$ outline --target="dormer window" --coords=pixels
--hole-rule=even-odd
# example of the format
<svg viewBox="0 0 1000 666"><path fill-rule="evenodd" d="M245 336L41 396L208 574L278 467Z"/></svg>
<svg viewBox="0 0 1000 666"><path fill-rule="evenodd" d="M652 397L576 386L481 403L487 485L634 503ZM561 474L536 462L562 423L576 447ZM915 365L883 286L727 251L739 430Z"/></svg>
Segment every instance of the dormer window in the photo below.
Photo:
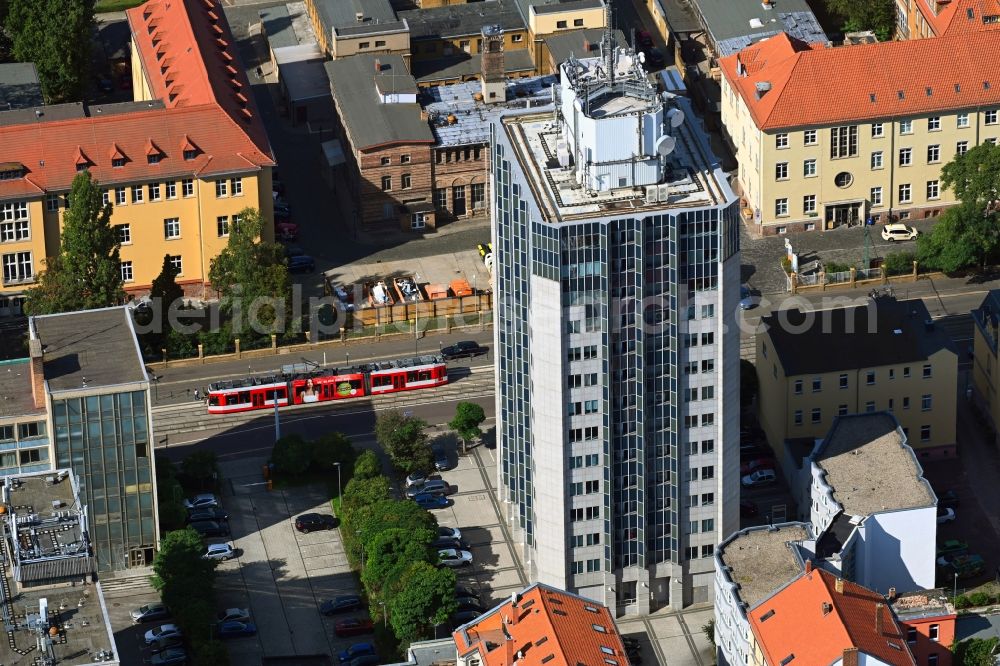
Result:
<svg viewBox="0 0 1000 666"><path fill-rule="evenodd" d="M6 164L4 165L0 165L0 181L5 180L11 180L23 178L24 174L24 167L20 164Z"/></svg>
<svg viewBox="0 0 1000 666"><path fill-rule="evenodd" d="M126 162L125 158L112 158L112 164L113 168L120 168L124 167Z"/></svg>
<svg viewBox="0 0 1000 666"><path fill-rule="evenodd" d="M147 156L147 160L148 164L153 165L160 163L161 155L159 154L151 154Z"/></svg>
<svg viewBox="0 0 1000 666"><path fill-rule="evenodd" d="M197 150L192 149L190 150L183 150L183 156L184 160L188 161L196 159L197 155Z"/></svg>
<svg viewBox="0 0 1000 666"><path fill-rule="evenodd" d="M89 165L86 163L81 162L76 165L76 172L80 172L84 171L88 169Z"/></svg>

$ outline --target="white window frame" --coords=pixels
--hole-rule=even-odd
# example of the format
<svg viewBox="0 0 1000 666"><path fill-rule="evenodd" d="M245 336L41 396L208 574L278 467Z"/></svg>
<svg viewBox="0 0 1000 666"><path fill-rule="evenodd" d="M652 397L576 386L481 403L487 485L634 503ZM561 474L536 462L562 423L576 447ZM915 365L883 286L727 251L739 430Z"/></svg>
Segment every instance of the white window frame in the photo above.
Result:
<svg viewBox="0 0 1000 666"><path fill-rule="evenodd" d="M164 240L172 240L179 239L181 236L180 221L178 217L164 218Z"/></svg>
<svg viewBox="0 0 1000 666"><path fill-rule="evenodd" d="M126 188L122 186L123 187L115 187L115 205L118 206L127 205L127 199Z"/></svg>
<svg viewBox="0 0 1000 666"><path fill-rule="evenodd" d="M129 260L120 262L120 271L122 282L133 282L134 280L133 262Z"/></svg>
<svg viewBox="0 0 1000 666"><path fill-rule="evenodd" d="M228 197L228 181L224 179L217 179L215 182L216 198L221 198Z"/></svg>
<svg viewBox="0 0 1000 666"><path fill-rule="evenodd" d="M904 184L899 184L898 190L899 194L898 195L899 203L912 203L912 189L911 185L907 183L902 183Z"/></svg>
<svg viewBox="0 0 1000 666"><path fill-rule="evenodd" d="M870 194L871 205L874 209L874 207L881 207L883 204L883 189L881 186L871 187Z"/></svg>
<svg viewBox="0 0 1000 666"><path fill-rule="evenodd" d="M786 217L789 215L788 208L788 199L783 197L784 198L777 198L775 201L775 217Z"/></svg>
<svg viewBox="0 0 1000 666"><path fill-rule="evenodd" d="M817 159L807 159L803 161L803 177L810 178L817 176Z"/></svg>

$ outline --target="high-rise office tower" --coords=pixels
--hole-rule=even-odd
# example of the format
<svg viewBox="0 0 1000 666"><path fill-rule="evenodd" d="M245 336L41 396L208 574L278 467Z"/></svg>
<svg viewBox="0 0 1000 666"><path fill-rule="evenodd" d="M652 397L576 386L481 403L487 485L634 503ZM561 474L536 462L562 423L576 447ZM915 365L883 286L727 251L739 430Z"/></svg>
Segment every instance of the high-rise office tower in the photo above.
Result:
<svg viewBox="0 0 1000 666"><path fill-rule="evenodd" d="M640 55L613 45L609 34L602 43L600 57L568 60L560 66L551 106L504 113L494 124L492 183L497 310L495 331L500 497L534 579L599 600L623 614L712 599L714 545L738 527L739 332L736 328L740 276L737 202L685 97L656 91L643 69Z"/></svg>

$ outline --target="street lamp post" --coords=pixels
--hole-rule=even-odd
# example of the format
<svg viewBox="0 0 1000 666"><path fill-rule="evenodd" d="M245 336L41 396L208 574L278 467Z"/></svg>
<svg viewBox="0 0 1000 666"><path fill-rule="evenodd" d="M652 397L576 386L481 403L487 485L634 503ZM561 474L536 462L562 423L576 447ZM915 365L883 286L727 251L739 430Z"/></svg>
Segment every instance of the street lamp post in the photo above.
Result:
<svg viewBox="0 0 1000 666"><path fill-rule="evenodd" d="M957 588L958 574L956 571L954 574L953 596L953 604L955 599L956 597L957 599Z"/></svg>
<svg viewBox="0 0 1000 666"><path fill-rule="evenodd" d="M414 302L414 313L415 315L414 332L415 357L419 355L418 349L419 331L419 299ZM418 284L421 278L419 274L414 274L414 285Z"/></svg>
<svg viewBox="0 0 1000 666"><path fill-rule="evenodd" d="M338 483L337 487L338 491L337 495L338 499L338 503L342 502L341 472L341 462L334 462L333 464L337 470L337 477Z"/></svg>

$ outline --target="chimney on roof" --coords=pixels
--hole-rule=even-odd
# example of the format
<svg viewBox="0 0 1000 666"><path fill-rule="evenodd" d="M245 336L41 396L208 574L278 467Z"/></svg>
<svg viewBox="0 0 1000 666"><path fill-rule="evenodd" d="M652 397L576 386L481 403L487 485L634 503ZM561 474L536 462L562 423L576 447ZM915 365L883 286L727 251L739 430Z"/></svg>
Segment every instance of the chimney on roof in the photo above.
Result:
<svg viewBox="0 0 1000 666"><path fill-rule="evenodd" d="M852 647L843 649L842 662L842 666L858 666L859 662L858 653L858 649L855 647Z"/></svg>
<svg viewBox="0 0 1000 666"><path fill-rule="evenodd" d="M34 405L35 408L39 409L45 407L44 374L44 358L41 340L38 339L33 326L31 328L31 337L29 341L30 370L31 376L31 388Z"/></svg>
<svg viewBox="0 0 1000 666"><path fill-rule="evenodd" d="M888 591L888 593L887 597L890 602L896 601L897 591L895 587L890 587Z"/></svg>
<svg viewBox="0 0 1000 666"><path fill-rule="evenodd" d="M765 10L769 10L773 9L773 1L771 0L762 0L762 6Z"/></svg>
<svg viewBox="0 0 1000 666"><path fill-rule="evenodd" d="M837 578L835 582L835 589L838 594L843 594L844 590L844 584L842 578Z"/></svg>
<svg viewBox="0 0 1000 666"><path fill-rule="evenodd" d="M883 625L883 612L884 605L881 603L877 603L875 606L875 631L879 636L883 635L884 628Z"/></svg>
<svg viewBox="0 0 1000 666"><path fill-rule="evenodd" d="M813 568L812 560L808 558L805 562L805 572L806 574L810 574L812 572Z"/></svg>
<svg viewBox="0 0 1000 666"><path fill-rule="evenodd" d="M356 12L356 21L360 23L364 21L365 19L364 13L359 11L360 12Z"/></svg>
<svg viewBox="0 0 1000 666"><path fill-rule="evenodd" d="M380 73L382 70L382 65L380 59L376 58L374 61L374 65L375 71L376 73Z"/></svg>

